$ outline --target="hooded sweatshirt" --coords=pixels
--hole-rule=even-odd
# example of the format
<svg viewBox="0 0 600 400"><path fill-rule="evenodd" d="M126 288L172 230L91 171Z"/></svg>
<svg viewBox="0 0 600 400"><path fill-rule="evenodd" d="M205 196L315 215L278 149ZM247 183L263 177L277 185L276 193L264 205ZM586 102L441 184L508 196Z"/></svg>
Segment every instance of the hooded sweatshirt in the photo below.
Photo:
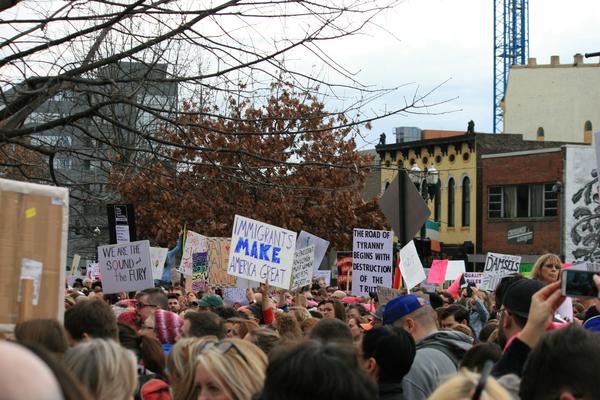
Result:
<svg viewBox="0 0 600 400"><path fill-rule="evenodd" d="M416 346L416 356L409 372L404 378L402 383L403 389L403 394L405 399L417 400L426 399L435 391L441 381L448 376L456 373L458 368L458 364L466 352L471 348L473 340L472 338L460 332L454 331L439 331L423 338Z"/></svg>

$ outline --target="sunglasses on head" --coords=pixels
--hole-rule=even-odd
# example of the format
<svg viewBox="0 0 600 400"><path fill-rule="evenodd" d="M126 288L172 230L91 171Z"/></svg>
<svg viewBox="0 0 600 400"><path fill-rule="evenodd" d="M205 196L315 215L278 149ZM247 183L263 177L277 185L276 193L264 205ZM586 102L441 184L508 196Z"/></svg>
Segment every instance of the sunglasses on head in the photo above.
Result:
<svg viewBox="0 0 600 400"><path fill-rule="evenodd" d="M211 349L223 354L227 353L229 350L234 349L239 356L248 364L248 360L234 342L230 341L219 341L221 342L213 341L208 341L202 346L200 350L200 354Z"/></svg>

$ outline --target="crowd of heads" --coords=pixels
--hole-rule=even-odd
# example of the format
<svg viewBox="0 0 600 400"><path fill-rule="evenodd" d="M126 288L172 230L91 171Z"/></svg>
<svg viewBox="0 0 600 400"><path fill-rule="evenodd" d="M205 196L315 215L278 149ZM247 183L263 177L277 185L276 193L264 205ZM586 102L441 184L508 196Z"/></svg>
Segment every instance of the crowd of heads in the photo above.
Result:
<svg viewBox="0 0 600 400"><path fill-rule="evenodd" d="M202 293L187 291L180 285L161 285L134 293L103 294L101 283L86 280L66 289L64 320L29 320L16 325L10 341L0 341L0 385L5 399L94 399L98 400L161 399L185 400L196 399L238 400L265 399L437 399L600 399L600 392L595 379L600 369L600 315L599 300L573 300L571 320L566 322L555 312L564 299L557 291L560 261L555 255L545 255L536 262L531 279L518 275L504 278L492 294L469 285L453 295L443 289L428 291L419 287L381 304L378 298L359 298L315 280L314 285L294 291L275 291L267 285L247 290L247 301L226 305L219 290Z"/></svg>

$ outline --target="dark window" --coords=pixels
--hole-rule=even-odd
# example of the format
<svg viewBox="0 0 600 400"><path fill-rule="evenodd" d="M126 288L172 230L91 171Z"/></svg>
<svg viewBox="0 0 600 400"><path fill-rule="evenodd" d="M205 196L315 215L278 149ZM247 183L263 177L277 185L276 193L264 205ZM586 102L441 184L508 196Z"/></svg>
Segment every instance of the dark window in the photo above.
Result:
<svg viewBox="0 0 600 400"><path fill-rule="evenodd" d="M448 182L448 226L452 228L455 224L455 183L454 178L450 178Z"/></svg>
<svg viewBox="0 0 600 400"><path fill-rule="evenodd" d="M590 122L589 120L585 122L584 127L584 131L591 131L592 129L592 125L591 120Z"/></svg>
<svg viewBox="0 0 600 400"><path fill-rule="evenodd" d="M546 135L545 134L543 127L538 127L536 135L538 135L536 136L542 138Z"/></svg>
<svg viewBox="0 0 600 400"><path fill-rule="evenodd" d="M557 216L557 208L558 196L553 190L553 184L530 184L528 185L517 185L489 187L488 192L488 218L525 218Z"/></svg>
<svg viewBox="0 0 600 400"><path fill-rule="evenodd" d="M463 181L462 190L462 226L470 226L470 179L466 176Z"/></svg>

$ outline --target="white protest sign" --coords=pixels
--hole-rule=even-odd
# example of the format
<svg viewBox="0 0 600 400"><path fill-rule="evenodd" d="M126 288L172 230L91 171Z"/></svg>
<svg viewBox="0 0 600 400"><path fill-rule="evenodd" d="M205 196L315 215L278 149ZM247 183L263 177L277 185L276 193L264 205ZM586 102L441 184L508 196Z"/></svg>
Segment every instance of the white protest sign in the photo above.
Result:
<svg viewBox="0 0 600 400"><path fill-rule="evenodd" d="M290 290L310 285L312 281L313 271L313 266L315 246L311 244L310 246L296 250L295 252L292 270L292 282Z"/></svg>
<svg viewBox="0 0 600 400"><path fill-rule="evenodd" d="M481 284L481 283L484 273L482 272L466 272L465 271L464 276L466 282L472 285L476 285L478 288Z"/></svg>
<svg viewBox="0 0 600 400"><path fill-rule="evenodd" d="M393 236L391 231L372 230L355 228L353 232L352 275L352 295L369 297L369 292L375 292L378 286L388 287L392 287L392 266Z"/></svg>
<svg viewBox="0 0 600 400"><path fill-rule="evenodd" d="M101 280L101 275L98 263L88 263L86 269L86 277L94 281L100 278Z"/></svg>
<svg viewBox="0 0 600 400"><path fill-rule="evenodd" d="M402 275L402 277L408 290L424 281L426 277L424 270L413 241L412 240L404 246L400 251L400 268Z"/></svg>
<svg viewBox="0 0 600 400"><path fill-rule="evenodd" d="M40 290L42 275L43 266L42 262L23 258L21 264L21 268L18 292L18 302L22 302L22 279L33 279L33 295L32 304L37 306L38 305ZM26 300L29 301L30 299Z"/></svg>
<svg viewBox="0 0 600 400"><path fill-rule="evenodd" d="M251 219L236 215L234 220L230 252L228 263L228 274L258 282L264 282L268 280L271 286L285 289L289 289L296 242L296 233L292 231Z"/></svg>
<svg viewBox="0 0 600 400"><path fill-rule="evenodd" d="M150 247L150 252L152 267L152 271L153 279L157 280L162 278L163 272L168 250L167 248L154 247Z"/></svg>
<svg viewBox="0 0 600 400"><path fill-rule="evenodd" d="M153 280L149 240L140 241L121 244L102 246L98 248L100 270L102 274L103 291L106 293L113 293L133 291L154 287Z"/></svg>
<svg viewBox="0 0 600 400"><path fill-rule="evenodd" d="M317 270L316 272L315 270L313 276L318 279L324 279L327 287L331 286L331 270Z"/></svg>
<svg viewBox="0 0 600 400"><path fill-rule="evenodd" d="M223 299L224 303L231 305L238 303L242 305L247 305L248 301L246 297L246 289L242 288L223 288Z"/></svg>
<svg viewBox="0 0 600 400"><path fill-rule="evenodd" d="M520 256L508 255L496 253L488 253L486 259L484 270L484 274L479 288L485 290L493 291L503 277L513 275L519 272L521 258Z"/></svg>
<svg viewBox="0 0 600 400"><path fill-rule="evenodd" d="M445 278L446 281L450 280L453 281L460 277L460 275L466 272L465 264L464 260L449 260L446 271Z"/></svg>
<svg viewBox="0 0 600 400"><path fill-rule="evenodd" d="M80 255L76 254L74 254L72 261L71 271L71 275L73 276L78 274L79 264L81 260L81 259Z"/></svg>
<svg viewBox="0 0 600 400"><path fill-rule="evenodd" d="M296 248L304 248L310 245L314 245L315 247L314 252L313 271L317 271L326 253L327 249L329 245L329 242L321 238L310 233L306 232L302 230L299 234L296 243Z"/></svg>
<svg viewBox="0 0 600 400"><path fill-rule="evenodd" d="M193 270L194 266L193 255L197 253L206 252L207 250L207 238L204 236L189 230L186 233L186 239L178 272L187 277L192 276L194 271Z"/></svg>

